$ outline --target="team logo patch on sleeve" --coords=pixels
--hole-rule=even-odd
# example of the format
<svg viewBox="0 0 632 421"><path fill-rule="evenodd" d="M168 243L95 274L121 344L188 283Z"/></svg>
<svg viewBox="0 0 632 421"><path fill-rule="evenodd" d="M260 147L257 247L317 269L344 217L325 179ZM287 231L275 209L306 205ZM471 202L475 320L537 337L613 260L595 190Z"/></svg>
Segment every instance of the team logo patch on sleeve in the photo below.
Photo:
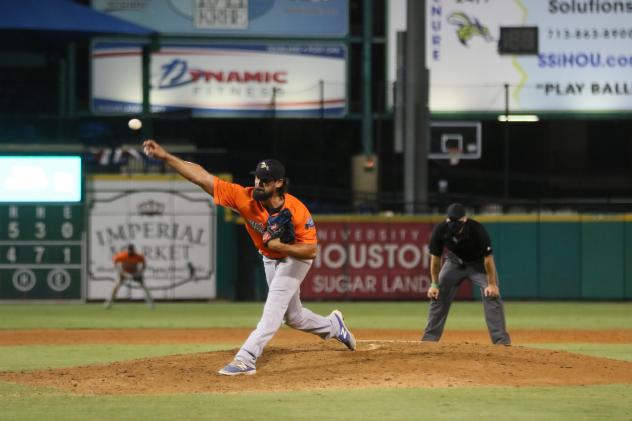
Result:
<svg viewBox="0 0 632 421"><path fill-rule="evenodd" d="M314 222L312 218L309 218L305 225L305 229L307 229L314 228L315 226Z"/></svg>
<svg viewBox="0 0 632 421"><path fill-rule="evenodd" d="M258 222L248 219L247 222L254 230L261 234L262 234L266 231L266 227L262 224Z"/></svg>

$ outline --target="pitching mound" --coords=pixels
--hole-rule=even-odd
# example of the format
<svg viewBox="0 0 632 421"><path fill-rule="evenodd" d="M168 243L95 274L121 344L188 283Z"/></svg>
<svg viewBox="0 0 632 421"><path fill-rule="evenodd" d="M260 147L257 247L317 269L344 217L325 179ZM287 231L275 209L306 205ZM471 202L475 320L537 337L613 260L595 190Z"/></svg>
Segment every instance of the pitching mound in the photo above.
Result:
<svg viewBox="0 0 632 421"><path fill-rule="evenodd" d="M632 363L628 362L584 356L566 352L526 348L521 346L507 347L465 342L457 343L428 343L396 341L367 340L359 342L357 352L351 352L335 341L289 346L269 346L259 362L255 376L224 377L217 374L217 370L231 360L235 351L214 352L151 358L107 364L27 372L0 373L0 380L37 386L51 387L82 394L167 394L178 393L313 390L339 388L400 387L527 386L556 386L610 384L632 384Z"/></svg>

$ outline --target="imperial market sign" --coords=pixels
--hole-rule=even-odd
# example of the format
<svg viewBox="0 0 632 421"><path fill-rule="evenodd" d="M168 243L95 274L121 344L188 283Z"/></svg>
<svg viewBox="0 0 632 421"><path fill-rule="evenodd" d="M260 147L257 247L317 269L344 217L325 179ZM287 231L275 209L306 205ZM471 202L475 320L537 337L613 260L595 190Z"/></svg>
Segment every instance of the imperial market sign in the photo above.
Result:
<svg viewBox="0 0 632 421"><path fill-rule="evenodd" d="M93 200L90 213L88 283L88 299L104 299L110 292L117 275L112 262L113 255L132 244L146 257L145 283L156 299L185 299L214 298L216 290L215 247L215 208L203 192L193 191L184 183L155 182L151 184L136 181L130 190L129 182L97 181L94 185ZM133 287L130 293L133 298L142 298L142 292Z"/></svg>

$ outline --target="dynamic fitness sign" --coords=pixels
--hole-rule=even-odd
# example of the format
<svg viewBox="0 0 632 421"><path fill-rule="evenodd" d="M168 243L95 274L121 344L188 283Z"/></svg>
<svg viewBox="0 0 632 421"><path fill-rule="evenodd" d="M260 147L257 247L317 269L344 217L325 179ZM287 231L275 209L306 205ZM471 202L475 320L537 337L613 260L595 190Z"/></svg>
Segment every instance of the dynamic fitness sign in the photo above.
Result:
<svg viewBox="0 0 632 421"><path fill-rule="evenodd" d="M187 44L164 45L151 55L151 78L150 103L152 112L187 110L194 115L239 116L267 117L278 116L298 117L309 116L343 116L346 112L346 47L341 44ZM92 110L96 113L139 113L142 109L141 48L139 44L116 42L95 42L92 52Z"/></svg>
<svg viewBox="0 0 632 421"><path fill-rule="evenodd" d="M306 299L361 299L381 299L385 300L402 299L408 300L425 298L430 284L428 244L433 227L431 223L396 222L380 223L352 222L317 222L317 230L319 242L318 254L311 269L301 286L301 298ZM464 283L465 288L460 291L458 298L471 298L471 283Z"/></svg>
<svg viewBox="0 0 632 421"><path fill-rule="evenodd" d="M427 0L427 61L431 77L430 106L432 112L503 112L505 107L504 83L510 84L509 112L539 112L554 111L577 112L629 111L632 107L632 0ZM497 52L501 26L537 26L539 30L539 54L534 56L501 55ZM391 22L390 46L395 36L394 29L405 27L405 23ZM405 1L395 0L390 7L405 8ZM394 74L394 51L391 51L391 79ZM401 18L406 13L390 13Z"/></svg>

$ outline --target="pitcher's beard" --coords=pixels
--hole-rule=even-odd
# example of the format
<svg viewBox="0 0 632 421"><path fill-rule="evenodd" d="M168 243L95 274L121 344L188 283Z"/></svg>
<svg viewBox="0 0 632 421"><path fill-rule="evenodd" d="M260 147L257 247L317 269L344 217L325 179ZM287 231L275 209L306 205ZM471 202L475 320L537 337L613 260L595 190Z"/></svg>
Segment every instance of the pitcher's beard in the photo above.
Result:
<svg viewBox="0 0 632 421"><path fill-rule="evenodd" d="M253 191L253 196L255 200L262 201L269 199L272 196L273 192L267 192L264 190L259 190L255 188Z"/></svg>

